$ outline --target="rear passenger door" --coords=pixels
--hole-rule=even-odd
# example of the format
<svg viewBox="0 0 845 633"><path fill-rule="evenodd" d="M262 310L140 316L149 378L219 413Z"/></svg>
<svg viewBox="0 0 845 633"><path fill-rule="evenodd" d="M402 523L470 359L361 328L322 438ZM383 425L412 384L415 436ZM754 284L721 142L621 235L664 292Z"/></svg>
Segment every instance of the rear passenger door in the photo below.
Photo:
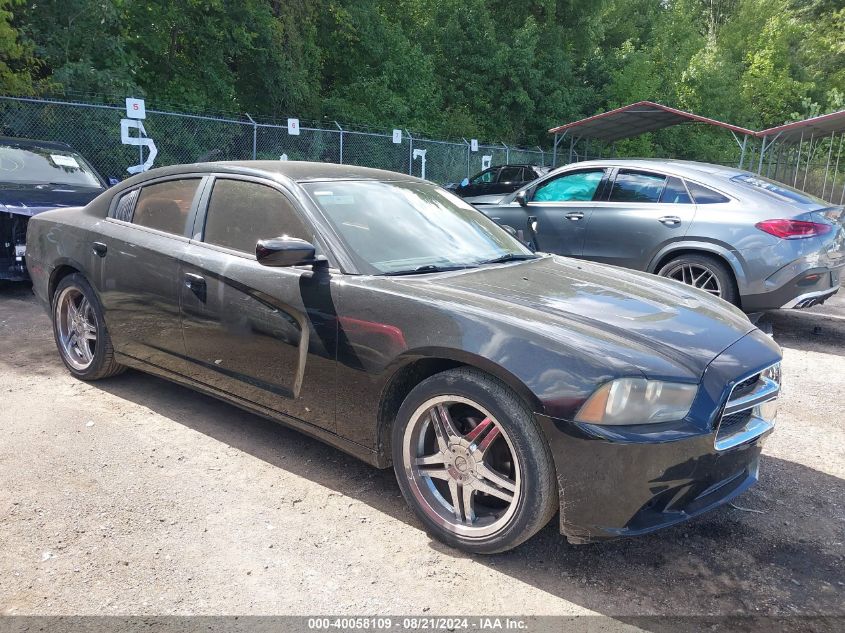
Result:
<svg viewBox="0 0 845 633"><path fill-rule="evenodd" d="M266 267L255 261L256 241L286 235L314 242L316 237L292 196L278 184L251 177L215 176L203 198L194 231L194 237L184 255L180 271L183 325L189 376L203 384L259 406L334 430L334 370L336 323L331 292L331 276L327 269L315 273L311 267Z"/></svg>
<svg viewBox="0 0 845 633"><path fill-rule="evenodd" d="M171 372L183 373L185 349L181 333L179 259L187 250L198 202L205 180L202 175L181 175L152 181L116 196L96 242L91 245L96 263L95 272L100 298L105 310L110 336L117 351Z"/></svg>
<svg viewBox="0 0 845 633"><path fill-rule="evenodd" d="M645 271L653 257L665 244L682 239L686 234L695 215L696 209L682 179L648 171L628 169L618 169L614 175L607 200L597 204L587 225L582 258Z"/></svg>

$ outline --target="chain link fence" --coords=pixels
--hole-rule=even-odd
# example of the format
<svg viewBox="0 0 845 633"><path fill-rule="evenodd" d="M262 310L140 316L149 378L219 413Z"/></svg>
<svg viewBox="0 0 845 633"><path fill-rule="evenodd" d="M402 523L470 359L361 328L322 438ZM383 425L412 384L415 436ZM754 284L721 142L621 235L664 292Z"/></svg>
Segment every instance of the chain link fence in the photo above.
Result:
<svg viewBox="0 0 845 633"><path fill-rule="evenodd" d="M393 134L349 129L335 122L326 127L300 126L298 135L289 133L287 125L254 121L251 117L237 118L147 110L143 124L143 135L154 143L157 151L152 167L207 161L261 159L329 162L379 168L419 176L441 184L461 181L488 166L509 163L551 165L553 153L542 149L511 148L503 144L485 144L472 151L470 142L429 139L403 129L399 143L394 142ZM121 121L126 115L125 107L45 99L0 96L0 119L4 136L66 142L79 152L106 178L119 180L129 176L128 168L143 164L149 157L149 148L137 145L141 130L132 126L127 133L136 144L125 144L121 136Z"/></svg>

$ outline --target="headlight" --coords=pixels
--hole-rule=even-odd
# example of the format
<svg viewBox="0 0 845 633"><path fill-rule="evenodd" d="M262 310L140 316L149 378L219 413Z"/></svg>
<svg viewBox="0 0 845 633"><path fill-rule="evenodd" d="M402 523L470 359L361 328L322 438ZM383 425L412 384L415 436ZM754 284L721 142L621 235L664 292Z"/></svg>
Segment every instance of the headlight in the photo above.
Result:
<svg viewBox="0 0 845 633"><path fill-rule="evenodd" d="M683 419L688 413L697 391L697 385L648 380L639 378L623 378L607 383L595 391L580 409L575 417L575 421L606 425L627 425L657 423Z"/></svg>

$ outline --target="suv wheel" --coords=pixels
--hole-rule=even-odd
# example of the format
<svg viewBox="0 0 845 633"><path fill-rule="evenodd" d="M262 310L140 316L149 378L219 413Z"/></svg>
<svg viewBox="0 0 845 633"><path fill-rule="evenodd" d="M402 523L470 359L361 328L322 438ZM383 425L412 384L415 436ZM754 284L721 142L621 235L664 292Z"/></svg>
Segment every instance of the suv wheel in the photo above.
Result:
<svg viewBox="0 0 845 633"><path fill-rule="evenodd" d="M680 256L671 260L658 271L658 275L679 281L705 291L733 304L738 306L738 296L733 275L727 265L718 259L709 255L689 254Z"/></svg>

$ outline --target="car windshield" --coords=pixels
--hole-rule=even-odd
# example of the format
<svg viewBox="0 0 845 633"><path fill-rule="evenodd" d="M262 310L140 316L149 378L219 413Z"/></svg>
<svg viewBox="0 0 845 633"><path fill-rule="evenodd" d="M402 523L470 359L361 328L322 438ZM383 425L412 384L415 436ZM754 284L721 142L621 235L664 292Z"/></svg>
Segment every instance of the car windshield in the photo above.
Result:
<svg viewBox="0 0 845 633"><path fill-rule="evenodd" d="M431 184L412 182L334 181L307 183L303 185L343 239L361 271L370 274L405 274L474 267L494 260L510 261L535 257L531 251L494 222L456 196Z"/></svg>
<svg viewBox="0 0 845 633"><path fill-rule="evenodd" d="M102 183L78 153L66 150L46 148L23 148L5 145L0 147L0 182L19 184L53 184L102 189Z"/></svg>
<svg viewBox="0 0 845 633"><path fill-rule="evenodd" d="M747 174L740 174L732 178L732 181L762 190L797 203L801 205L812 205L829 206L826 202L809 194L779 182L774 181L762 176Z"/></svg>

